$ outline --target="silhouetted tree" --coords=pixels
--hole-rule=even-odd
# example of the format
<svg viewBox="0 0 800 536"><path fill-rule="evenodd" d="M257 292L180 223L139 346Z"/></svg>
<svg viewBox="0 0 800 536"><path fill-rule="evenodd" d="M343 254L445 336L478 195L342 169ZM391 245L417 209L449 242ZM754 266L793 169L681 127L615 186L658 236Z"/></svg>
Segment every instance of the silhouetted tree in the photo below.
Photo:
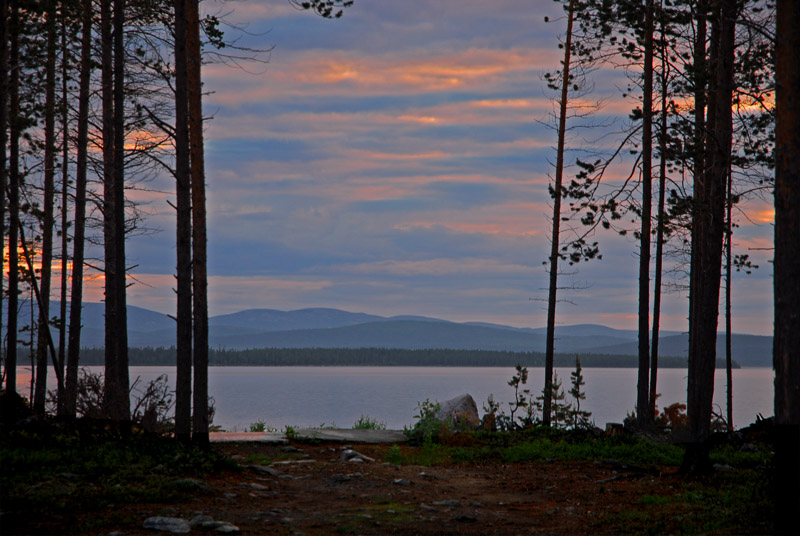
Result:
<svg viewBox="0 0 800 536"><path fill-rule="evenodd" d="M774 297L774 345L776 442L775 449L776 511L776 531L781 534L793 534L797 528L797 514L800 509L800 401L800 266L800 31L800 3L790 0L777 0L777 29L775 54L776 76L776 129Z"/></svg>

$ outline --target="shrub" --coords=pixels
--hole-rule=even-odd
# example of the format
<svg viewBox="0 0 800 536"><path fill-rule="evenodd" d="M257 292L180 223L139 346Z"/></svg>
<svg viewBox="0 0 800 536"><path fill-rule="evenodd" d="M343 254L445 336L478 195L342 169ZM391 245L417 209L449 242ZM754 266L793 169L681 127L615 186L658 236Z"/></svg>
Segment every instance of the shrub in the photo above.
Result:
<svg viewBox="0 0 800 536"><path fill-rule="evenodd" d="M362 415L359 419L355 421L352 428L359 430L385 430L386 426L385 422L380 422L375 419L371 419L368 415Z"/></svg>

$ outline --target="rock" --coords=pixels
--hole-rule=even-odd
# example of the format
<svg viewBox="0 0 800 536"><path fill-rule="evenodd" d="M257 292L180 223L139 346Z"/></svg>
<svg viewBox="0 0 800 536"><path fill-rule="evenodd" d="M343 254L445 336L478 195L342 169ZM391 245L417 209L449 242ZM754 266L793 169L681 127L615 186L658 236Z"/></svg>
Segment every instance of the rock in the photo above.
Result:
<svg viewBox="0 0 800 536"><path fill-rule="evenodd" d="M194 515L189 521L190 527L194 527L200 525L204 523L214 522L214 520L211 516L205 515Z"/></svg>
<svg viewBox="0 0 800 536"><path fill-rule="evenodd" d="M273 469L269 467L258 465L247 465L246 468L261 474L277 477L283 475L280 471Z"/></svg>
<svg viewBox="0 0 800 536"><path fill-rule="evenodd" d="M227 534L235 534L240 532L239 527L230 523L226 522L217 522L221 524L214 529L216 533Z"/></svg>
<svg viewBox="0 0 800 536"><path fill-rule="evenodd" d="M396 485L405 486L411 486L412 484L411 482L405 479L401 479L399 478L393 480L392 483Z"/></svg>
<svg viewBox="0 0 800 536"><path fill-rule="evenodd" d="M468 393L440 403L440 409L435 415L435 419L445 422L451 423L457 430L461 427L471 429L477 429L481 423L475 401Z"/></svg>
<svg viewBox="0 0 800 536"><path fill-rule="evenodd" d="M457 522L464 522L469 523L478 521L477 520L477 518L473 517L474 516L464 515L463 514L453 518L452 521Z"/></svg>
<svg viewBox="0 0 800 536"><path fill-rule="evenodd" d="M270 489L269 487L260 484L254 483L247 483L246 485L253 489L261 491L266 491Z"/></svg>
<svg viewBox="0 0 800 536"><path fill-rule="evenodd" d="M179 534L189 533L191 529L189 522L181 518L154 516L146 519L143 524L144 529L154 530Z"/></svg>
<svg viewBox="0 0 800 536"><path fill-rule="evenodd" d="M435 506L456 507L460 507L461 505L460 501L456 500L442 500L444 501L439 501L431 503Z"/></svg>
<svg viewBox="0 0 800 536"><path fill-rule="evenodd" d="M339 459L341 461L346 461L359 463L364 462L374 462L374 459L366 456L355 451L351 449L347 449L342 452Z"/></svg>

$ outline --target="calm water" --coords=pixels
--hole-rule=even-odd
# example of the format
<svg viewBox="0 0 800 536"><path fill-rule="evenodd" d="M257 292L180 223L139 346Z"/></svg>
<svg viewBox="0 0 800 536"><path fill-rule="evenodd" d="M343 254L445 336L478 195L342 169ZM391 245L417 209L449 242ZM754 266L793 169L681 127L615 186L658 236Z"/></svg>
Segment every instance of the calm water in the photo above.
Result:
<svg viewBox="0 0 800 536"><path fill-rule="evenodd" d="M496 401L507 402L513 398L513 390L506 384L514 373L513 368L491 367L211 367L209 373L209 391L215 400L216 414L213 423L227 430L245 430L251 422L262 421L279 430L285 426L335 426L349 428L362 415L367 415L395 429L412 424L418 402L425 400L442 401L464 393L472 394L480 410L489 395L493 394ZM587 397L582 407L590 411L597 425L603 427L606 422L620 422L635 406L637 369L585 368L583 372ZM759 413L766 417L773 414L773 371L769 368L744 368L734 370L734 423L738 428L752 423ZM686 400L686 371L682 369L659 370L659 407ZM145 382L164 374L168 374L170 385L174 385L175 367L130 367L131 382L138 376ZM725 371L717 371L714 400L718 412L725 414ZM532 392L542 391L544 368L530 368L528 385ZM20 393L27 394L30 370L19 368L18 375ZM571 368L558 368L557 373L568 391ZM102 374L102 367L87 367L94 372ZM50 378L50 387L56 383Z"/></svg>

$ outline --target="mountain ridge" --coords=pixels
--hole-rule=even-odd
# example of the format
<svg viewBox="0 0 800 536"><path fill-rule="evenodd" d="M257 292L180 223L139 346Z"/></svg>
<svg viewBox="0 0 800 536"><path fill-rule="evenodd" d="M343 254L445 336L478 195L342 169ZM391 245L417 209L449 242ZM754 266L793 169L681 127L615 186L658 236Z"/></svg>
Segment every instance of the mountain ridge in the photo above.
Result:
<svg viewBox="0 0 800 536"><path fill-rule="evenodd" d="M233 349L280 348L366 348L485 350L544 352L546 328L524 328L484 322L456 322L424 316L400 315L389 317L329 308L308 308L289 311L261 308L210 317L210 347ZM597 324L580 324L556 327L556 353L638 355L637 331L621 330ZM169 347L175 345L175 322L169 315L130 305L128 309L130 347ZM743 366L770 366L772 359L772 338L767 336L733 334L733 358ZM82 347L97 348L104 345L103 316L103 303L84 303L83 311ZM661 356L687 357L688 335L675 331L663 331L658 339ZM718 336L717 356L724 356L724 336ZM57 310L58 303L53 303L50 310Z"/></svg>

